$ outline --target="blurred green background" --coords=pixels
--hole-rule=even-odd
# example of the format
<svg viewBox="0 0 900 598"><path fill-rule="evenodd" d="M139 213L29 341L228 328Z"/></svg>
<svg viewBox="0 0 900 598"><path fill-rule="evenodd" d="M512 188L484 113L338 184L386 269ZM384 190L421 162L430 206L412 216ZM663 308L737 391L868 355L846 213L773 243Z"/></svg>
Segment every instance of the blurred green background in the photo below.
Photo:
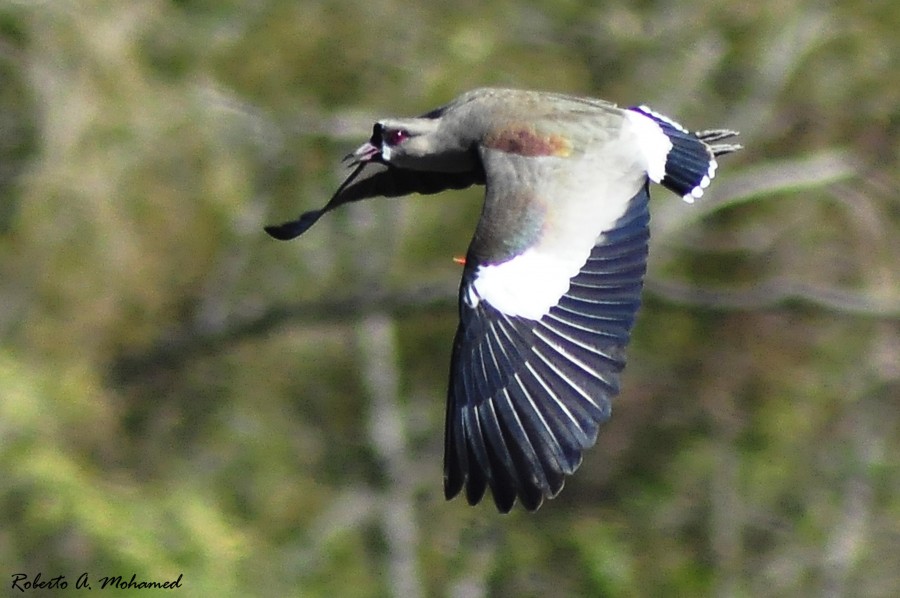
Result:
<svg viewBox="0 0 900 598"><path fill-rule="evenodd" d="M564 0L432 3L385 0L130 1L0 1L0 580L9 592L12 573L66 575L71 587L80 573L182 581L181 596L897 596L900 588L900 2L819 0L583 2ZM562 494L535 514L498 515L489 502L476 508L442 498L441 463L445 391L460 269L450 258L464 253L480 209L481 190L360 204L335 212L295 243L276 243L261 228L322 204L345 174L338 160L367 137L375 117L419 114L479 85L504 85L594 95L625 105L645 103L693 128L739 128L746 151L721 159L720 175L703 201L690 207L663 189L654 189L651 261L647 287L614 415Z"/></svg>

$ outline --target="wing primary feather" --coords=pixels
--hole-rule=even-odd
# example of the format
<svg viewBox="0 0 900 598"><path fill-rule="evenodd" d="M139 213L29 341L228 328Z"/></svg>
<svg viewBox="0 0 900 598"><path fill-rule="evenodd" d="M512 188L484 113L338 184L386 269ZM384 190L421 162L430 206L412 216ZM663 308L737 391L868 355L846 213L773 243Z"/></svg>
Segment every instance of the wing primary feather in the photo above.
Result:
<svg viewBox="0 0 900 598"><path fill-rule="evenodd" d="M466 479L468 469L465 448L460 442L463 438L461 427L461 410L448 408L447 421L445 428L444 470L444 488L445 498L448 500L454 497L461 491Z"/></svg>
<svg viewBox="0 0 900 598"><path fill-rule="evenodd" d="M610 364L606 371L592 368L586 365L584 351L573 347L564 348L547 342L542 338L543 343L541 348L545 350L540 352L547 360L556 364L562 375L569 381L583 379L588 382L593 380L595 389L601 391L602 396L609 397L618 395L618 373L624 366L624 357L620 360L605 359ZM592 395L595 393L586 393Z"/></svg>
<svg viewBox="0 0 900 598"><path fill-rule="evenodd" d="M538 371L538 367L530 363L525 365L532 376L542 388L545 400L536 401L536 406L540 411L544 420L557 442L560 449L558 460L562 473L572 474L581 462L581 449L588 436L582 428L582 424L572 413L568 405L568 401L557 395L558 387L553 387L544 373ZM572 390L564 387L563 391L567 391L570 396Z"/></svg>
<svg viewBox="0 0 900 598"><path fill-rule="evenodd" d="M621 320L620 313L635 314L640 304L640 298L632 294L624 294L619 297L605 301L586 301L570 295L563 295L554 308L568 312L577 314L595 321L616 321Z"/></svg>
<svg viewBox="0 0 900 598"><path fill-rule="evenodd" d="M509 410L507 416L514 414L518 424L510 429L516 432L515 437L528 455L525 465L528 471L522 473L534 477L535 460L539 461L543 470L559 470L562 451L534 403L530 398L518 373L531 357L532 351L530 347L524 349L526 341L515 325L512 318L501 315L502 320L498 328L511 347L516 349L519 362L506 386ZM548 446L552 455L549 459L547 454L541 455L540 446ZM549 484L539 483L545 494ZM543 434L540 430L547 430ZM522 422L531 423L526 425Z"/></svg>
<svg viewBox="0 0 900 598"><path fill-rule="evenodd" d="M444 474L445 494L448 499L454 497L465 487L469 503L474 505L486 489L486 480L477 463L467 441L467 427L464 415L468 402L467 397L475 395L470 374L461 355L462 347L466 344L465 333L466 329L461 326L457 331L451 368L450 386L448 400L445 445L445 469Z"/></svg>
<svg viewBox="0 0 900 598"><path fill-rule="evenodd" d="M609 271L620 270L637 267L646 267L646 253L641 253L632 249L627 252L612 256L599 256L590 258L582 268L582 272L587 276L595 274L603 274Z"/></svg>
<svg viewBox="0 0 900 598"><path fill-rule="evenodd" d="M515 375L515 383L511 383L508 388L509 394L534 449L539 465L535 473L541 474L541 486L547 496L554 496L561 486L562 473L565 468L565 459L562 449L543 417L535 402L535 381L531 379L529 374L526 370Z"/></svg>
<svg viewBox="0 0 900 598"><path fill-rule="evenodd" d="M619 383L618 374L625 366L624 351L615 345L611 345L612 351L608 350L604 351L598 347L584 348L574 344L568 344L564 350L560 343L553 344L557 351L564 359L559 362L561 366L571 364L576 367L576 371L587 372L601 385L601 389L605 395L614 396L619 393ZM590 362L592 354L607 365L603 368L586 366L586 362Z"/></svg>
<svg viewBox="0 0 900 598"><path fill-rule="evenodd" d="M516 464L518 493L524 507L530 510L536 510L540 505L549 488L549 484L544 477L534 448L515 409L508 391L504 389L498 393L495 402L496 410L504 437Z"/></svg>
<svg viewBox="0 0 900 598"><path fill-rule="evenodd" d="M478 444L484 444L487 461L488 481L497 508L502 512L508 512L514 502L516 494L515 471L511 456L502 435L493 405L494 390L503 386L499 378L499 368L492 354L489 344L479 343L476 348L476 352L472 361L479 370L473 374L477 381L478 395L482 399L474 408L482 437L470 440L476 443L476 456L478 452ZM492 331L488 328L486 338L490 339Z"/></svg>
<svg viewBox="0 0 900 598"><path fill-rule="evenodd" d="M503 428L508 431L512 441L509 445L511 449L519 453L519 463L521 467L519 477L522 488L533 487L545 494L549 492L550 485L544 473L537 450L529 436L522 418L515 406L512 393L519 388L517 384L510 387L503 389L496 398L497 411L504 425Z"/></svg>
<svg viewBox="0 0 900 598"><path fill-rule="evenodd" d="M583 401L571 401L570 404L577 405L584 411L586 418L599 423L605 421L609 418L611 409L611 398L618 393L618 381L613 377L604 378L599 376L594 372L587 372L571 361L558 354L551 356L546 355L542 352L537 352L543 362L568 388L577 388ZM592 428L588 432L592 437L593 433ZM577 385L574 380L580 381ZM592 445L593 439L589 439Z"/></svg>
<svg viewBox="0 0 900 598"><path fill-rule="evenodd" d="M621 369L623 363L612 360L604 354L582 345L570 342L549 329L545 329L538 332L537 336L560 355L576 365L584 371L590 373L599 378L602 370L589 364L596 360L600 360L608 365L607 369L614 368Z"/></svg>
<svg viewBox="0 0 900 598"><path fill-rule="evenodd" d="M517 481L517 474L513 458L504 438L492 400L486 400L478 408L478 413L482 429L486 435L488 448L496 463L493 469L493 477L489 481L494 501L499 511L505 513L511 509L514 503L519 485Z"/></svg>
<svg viewBox="0 0 900 598"><path fill-rule="evenodd" d="M454 343L454 351L451 363L451 371L445 419L444 466L444 488L445 496L448 500L459 493L466 481L468 470L467 452L465 445L462 424L462 408L466 391L464 387L465 380L459 366L459 353L463 335L463 330L461 326L457 331ZM459 386L463 386L462 392Z"/></svg>
<svg viewBox="0 0 900 598"><path fill-rule="evenodd" d="M635 282L631 281L628 284L623 283L618 285L598 286L587 286L577 283L570 283L570 287L566 295L578 301L601 305L607 305L613 302L619 303L623 300L634 301L639 301L642 284L640 281Z"/></svg>
<svg viewBox="0 0 900 598"><path fill-rule="evenodd" d="M606 388L600 386L597 382L586 379L582 379L579 384L575 383L572 375L564 373L557 361L545 355L540 351L536 351L539 361L535 362L535 366L544 369L543 379L550 387L556 390L556 395L561 402L565 402L567 410L578 423L577 433L573 431L581 448L586 448L594 444L599 423L606 420L609 415L609 402ZM598 404L595 396L603 398L604 405Z"/></svg>
<svg viewBox="0 0 900 598"><path fill-rule="evenodd" d="M466 488L466 498L470 505L475 505L482 499L487 484L491 482L491 472L486 449L484 445L479 422L471 405L466 405L463 409L462 418L464 439L467 439L466 446L468 454L475 463L477 467L469 467Z"/></svg>
<svg viewBox="0 0 900 598"><path fill-rule="evenodd" d="M570 287L578 287L598 289L615 289L634 284L640 285L642 279L645 273L646 268L641 264L621 269L602 272L588 272L583 269L581 273L570 281Z"/></svg>
<svg viewBox="0 0 900 598"><path fill-rule="evenodd" d="M540 330L536 330L536 335L551 347L567 347L580 353L585 360L596 365L596 369L613 369L617 371L621 370L624 365L621 355L621 351L617 346L611 345L616 349L612 355L604 351L602 346L596 342L596 335L591 331L587 331L571 326L564 322L557 322L541 321L539 324Z"/></svg>
<svg viewBox="0 0 900 598"><path fill-rule="evenodd" d="M630 309L622 309L605 317L599 317L574 311L558 305L545 318L563 321L593 333L597 336L613 340L623 344L627 341L630 335L630 328L634 312Z"/></svg>

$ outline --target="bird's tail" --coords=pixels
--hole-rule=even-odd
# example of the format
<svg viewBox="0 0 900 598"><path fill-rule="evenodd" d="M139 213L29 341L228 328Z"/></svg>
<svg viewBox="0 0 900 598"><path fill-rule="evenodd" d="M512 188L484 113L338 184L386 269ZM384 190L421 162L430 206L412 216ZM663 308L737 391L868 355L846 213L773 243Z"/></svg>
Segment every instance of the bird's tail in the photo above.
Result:
<svg viewBox="0 0 900 598"><path fill-rule="evenodd" d="M665 157L664 169L655 177L651 174L651 179L681 196L688 203L702 196L704 190L715 176L718 165L715 157L742 149L739 144L715 143L738 135L736 131L725 129L716 129L694 132L689 131L676 122L644 106L639 106L628 109L651 120L665 136L671 145Z"/></svg>
<svg viewBox="0 0 900 598"><path fill-rule="evenodd" d="M738 136L739 132L728 129L711 129L709 130L697 131L693 134L708 146L715 156L721 155L734 152L743 149L743 145L730 143L720 144L716 144L715 142L733 137Z"/></svg>

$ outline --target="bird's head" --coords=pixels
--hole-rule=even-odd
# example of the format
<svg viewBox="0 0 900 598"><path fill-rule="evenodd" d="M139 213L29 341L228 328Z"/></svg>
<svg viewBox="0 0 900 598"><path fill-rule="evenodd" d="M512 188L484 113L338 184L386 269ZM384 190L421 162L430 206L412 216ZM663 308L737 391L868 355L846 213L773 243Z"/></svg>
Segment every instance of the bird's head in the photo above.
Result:
<svg viewBox="0 0 900 598"><path fill-rule="evenodd" d="M455 127L442 126L442 120L439 116L427 117L400 119L382 119L374 125L372 135L368 141L346 157L352 164L376 162L402 169L435 172L462 172L472 168L473 160L470 143L466 143Z"/></svg>

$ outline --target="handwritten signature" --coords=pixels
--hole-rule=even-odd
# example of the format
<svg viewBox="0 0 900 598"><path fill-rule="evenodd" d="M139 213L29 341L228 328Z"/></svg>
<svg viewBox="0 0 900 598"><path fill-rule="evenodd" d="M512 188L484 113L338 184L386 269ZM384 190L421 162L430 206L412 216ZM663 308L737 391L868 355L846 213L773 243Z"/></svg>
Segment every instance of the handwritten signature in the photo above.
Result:
<svg viewBox="0 0 900 598"><path fill-rule="evenodd" d="M99 589L115 588L120 590L139 589L174 589L182 587L183 574L179 574L175 580L159 581L138 579L135 573L129 579L120 575L99 577L93 579ZM39 571L32 579L27 573L12 573L11 589L23 592L35 590L69 589L69 583L64 574L44 579ZM85 572L80 574L74 583L74 589L93 589L89 573Z"/></svg>

